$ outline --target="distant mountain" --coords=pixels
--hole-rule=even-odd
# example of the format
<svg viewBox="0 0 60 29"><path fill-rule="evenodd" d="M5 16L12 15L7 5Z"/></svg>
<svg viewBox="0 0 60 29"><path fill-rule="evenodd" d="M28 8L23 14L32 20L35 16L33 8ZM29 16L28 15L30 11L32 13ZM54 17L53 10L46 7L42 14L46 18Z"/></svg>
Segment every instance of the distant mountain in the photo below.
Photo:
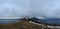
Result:
<svg viewBox="0 0 60 29"><path fill-rule="evenodd" d="M35 17L34 16L31 20L38 23L43 23L54 24L60 25L60 19L58 18L54 18L44 19L40 19Z"/></svg>
<svg viewBox="0 0 60 29"><path fill-rule="evenodd" d="M0 24L5 24L9 23L18 22L22 20L26 20L24 19L31 21L38 23L43 23L54 24L60 24L60 19L52 18L46 19L42 19L35 17L31 18L27 18L15 19L0 19Z"/></svg>

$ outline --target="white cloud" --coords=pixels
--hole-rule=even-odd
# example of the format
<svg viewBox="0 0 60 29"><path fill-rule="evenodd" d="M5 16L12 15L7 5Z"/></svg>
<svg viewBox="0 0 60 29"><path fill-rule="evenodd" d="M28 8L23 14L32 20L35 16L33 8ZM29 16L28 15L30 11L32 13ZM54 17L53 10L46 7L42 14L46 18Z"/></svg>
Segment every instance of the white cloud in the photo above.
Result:
<svg viewBox="0 0 60 29"><path fill-rule="evenodd" d="M0 16L3 17L7 17L11 16L9 17L16 16L14 17L19 16L38 16L52 18L50 17L54 18L55 17L60 18L60 0L0 0L1 1L0 4Z"/></svg>

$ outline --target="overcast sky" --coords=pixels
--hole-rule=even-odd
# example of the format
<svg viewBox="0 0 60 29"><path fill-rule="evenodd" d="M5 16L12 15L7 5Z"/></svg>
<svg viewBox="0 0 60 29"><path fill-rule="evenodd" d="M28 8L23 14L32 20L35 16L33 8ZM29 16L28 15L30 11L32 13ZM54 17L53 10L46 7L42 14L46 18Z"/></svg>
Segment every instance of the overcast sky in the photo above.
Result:
<svg viewBox="0 0 60 29"><path fill-rule="evenodd" d="M31 16L29 17L37 16L41 17L54 18L60 18L60 0L0 0L0 17L19 17L24 16L22 17Z"/></svg>

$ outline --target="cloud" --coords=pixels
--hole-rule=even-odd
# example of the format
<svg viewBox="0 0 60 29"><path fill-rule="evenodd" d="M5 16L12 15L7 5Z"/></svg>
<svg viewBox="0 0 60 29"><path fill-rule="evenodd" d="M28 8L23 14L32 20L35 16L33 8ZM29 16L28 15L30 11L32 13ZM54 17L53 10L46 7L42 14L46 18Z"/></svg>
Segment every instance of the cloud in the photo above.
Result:
<svg viewBox="0 0 60 29"><path fill-rule="evenodd" d="M3 2L1 3L0 4L1 4L0 7L0 16L3 17L16 17L19 16L17 17L22 16L28 16L29 14L29 9L28 11L29 5L30 4L26 4L28 1L27 2L22 0L0 0L1 1Z"/></svg>
<svg viewBox="0 0 60 29"><path fill-rule="evenodd" d="M34 10L33 15L35 14L35 16L39 16L47 18L60 18L60 3L59 5L60 1L59 3L60 0L34 0L36 1L33 0L32 4L33 2L32 8L33 6L33 12Z"/></svg>
<svg viewBox="0 0 60 29"><path fill-rule="evenodd" d="M59 3L60 0L0 0L1 1L0 4L1 4L0 7L0 17L14 17L12 16L16 17L19 16L17 17L23 16L21 17L31 16L29 17L38 16L48 18L60 18L60 3L59 5L60 1Z"/></svg>

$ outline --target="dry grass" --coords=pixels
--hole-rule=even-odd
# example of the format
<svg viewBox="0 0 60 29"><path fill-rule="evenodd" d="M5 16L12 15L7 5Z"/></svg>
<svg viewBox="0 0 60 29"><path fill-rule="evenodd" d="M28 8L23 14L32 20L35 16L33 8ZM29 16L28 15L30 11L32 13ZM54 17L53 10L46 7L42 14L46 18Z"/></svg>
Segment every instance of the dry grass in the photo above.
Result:
<svg viewBox="0 0 60 29"><path fill-rule="evenodd" d="M26 20L19 22L17 23L4 25L0 25L0 29L45 29L41 26L40 26L29 23L29 21L24 21ZM51 28L44 28L47 29L53 29Z"/></svg>

